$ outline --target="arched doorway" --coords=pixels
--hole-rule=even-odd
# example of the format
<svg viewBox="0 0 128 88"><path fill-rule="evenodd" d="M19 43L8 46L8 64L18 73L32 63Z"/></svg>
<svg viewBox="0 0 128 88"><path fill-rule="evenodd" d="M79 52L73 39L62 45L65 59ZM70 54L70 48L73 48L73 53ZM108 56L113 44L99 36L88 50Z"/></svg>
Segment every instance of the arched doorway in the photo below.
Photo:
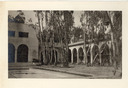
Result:
<svg viewBox="0 0 128 88"><path fill-rule="evenodd" d="M50 60L50 51L46 49L45 48L44 55L43 61L46 66L49 62Z"/></svg>
<svg viewBox="0 0 128 88"><path fill-rule="evenodd" d="M79 48L78 52L79 54L79 58L80 62L82 62L84 58L84 53L82 48Z"/></svg>
<svg viewBox="0 0 128 88"><path fill-rule="evenodd" d="M101 55L101 62L103 66L108 66L110 63L110 58L109 51L110 53L109 48L110 47L106 44L103 44L101 47L100 51Z"/></svg>
<svg viewBox="0 0 128 88"><path fill-rule="evenodd" d="M8 62L11 63L15 62L15 49L14 45L9 43L8 46Z"/></svg>
<svg viewBox="0 0 128 88"><path fill-rule="evenodd" d="M55 51L53 49L52 54L52 64L56 63L55 62L55 54L54 53Z"/></svg>
<svg viewBox="0 0 128 88"><path fill-rule="evenodd" d="M43 51L42 53L41 51L41 63L43 66L44 62Z"/></svg>
<svg viewBox="0 0 128 88"><path fill-rule="evenodd" d="M75 47L73 50L73 63L77 63L77 51Z"/></svg>
<svg viewBox="0 0 128 88"><path fill-rule="evenodd" d="M69 48L68 55L68 62L71 63L71 50Z"/></svg>
<svg viewBox="0 0 128 88"><path fill-rule="evenodd" d="M22 44L18 47L17 54L17 62L28 62L28 47L26 45Z"/></svg>
<svg viewBox="0 0 128 88"><path fill-rule="evenodd" d="M92 55L93 53L92 57L93 55L93 61L92 65L95 66L101 65L100 64L99 51L99 49L97 45L94 45L92 49Z"/></svg>

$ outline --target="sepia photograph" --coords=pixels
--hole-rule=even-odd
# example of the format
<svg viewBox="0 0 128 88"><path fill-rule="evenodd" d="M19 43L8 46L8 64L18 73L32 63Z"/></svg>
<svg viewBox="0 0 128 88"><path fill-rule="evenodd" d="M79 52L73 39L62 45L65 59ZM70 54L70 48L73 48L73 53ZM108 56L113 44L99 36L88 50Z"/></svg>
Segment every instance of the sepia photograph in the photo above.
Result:
<svg viewBox="0 0 128 88"><path fill-rule="evenodd" d="M8 10L8 78L11 79L29 78L52 79L122 79L122 21L122 10L64 10L24 10L20 9L18 10Z"/></svg>

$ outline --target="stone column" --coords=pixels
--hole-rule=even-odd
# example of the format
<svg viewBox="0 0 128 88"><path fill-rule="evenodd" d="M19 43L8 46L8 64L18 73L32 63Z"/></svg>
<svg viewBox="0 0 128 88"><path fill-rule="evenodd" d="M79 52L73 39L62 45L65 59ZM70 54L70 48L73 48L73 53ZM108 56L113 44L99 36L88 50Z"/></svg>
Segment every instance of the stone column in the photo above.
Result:
<svg viewBox="0 0 128 88"><path fill-rule="evenodd" d="M93 54L92 47L94 46L91 46L91 48L90 52L91 56L90 55L91 59L91 66L93 62Z"/></svg>
<svg viewBox="0 0 128 88"><path fill-rule="evenodd" d="M17 63L17 48L15 46L15 63Z"/></svg>
<svg viewBox="0 0 128 88"><path fill-rule="evenodd" d="M33 58L32 53L32 49L28 47L28 62L32 62ZM41 56L40 55L40 57L41 57Z"/></svg>
<svg viewBox="0 0 128 88"><path fill-rule="evenodd" d="M112 54L109 48L109 60L111 66L112 64Z"/></svg>
<svg viewBox="0 0 128 88"><path fill-rule="evenodd" d="M79 62L79 52L77 48L77 65Z"/></svg>
<svg viewBox="0 0 128 88"><path fill-rule="evenodd" d="M83 59L83 63L87 65L87 53L85 48L87 47L85 46L83 46L83 51L84 55Z"/></svg>
<svg viewBox="0 0 128 88"><path fill-rule="evenodd" d="M71 50L71 62L73 65L73 50Z"/></svg>
<svg viewBox="0 0 128 88"><path fill-rule="evenodd" d="M57 57L56 55L57 59L57 63L59 60L59 53L57 49Z"/></svg>

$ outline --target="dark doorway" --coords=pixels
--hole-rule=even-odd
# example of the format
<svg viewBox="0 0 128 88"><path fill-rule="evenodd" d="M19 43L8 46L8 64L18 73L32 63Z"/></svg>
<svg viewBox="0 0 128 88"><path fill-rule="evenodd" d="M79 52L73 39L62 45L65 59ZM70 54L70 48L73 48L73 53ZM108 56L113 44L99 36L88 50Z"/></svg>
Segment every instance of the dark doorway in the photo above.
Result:
<svg viewBox="0 0 128 88"><path fill-rule="evenodd" d="M83 61L84 57L84 53L82 48L79 48L78 52L79 50L78 54L79 52L79 58L81 62Z"/></svg>
<svg viewBox="0 0 128 88"><path fill-rule="evenodd" d="M56 59L57 60L58 59L58 55L57 51L55 51Z"/></svg>
<svg viewBox="0 0 128 88"><path fill-rule="evenodd" d="M77 50L76 49L77 48L73 49L73 63L77 63Z"/></svg>
<svg viewBox="0 0 128 88"><path fill-rule="evenodd" d="M41 65L43 65L44 64L43 59L44 61L43 56L43 51L41 54Z"/></svg>
<svg viewBox="0 0 128 88"><path fill-rule="evenodd" d="M56 63L55 62L55 54L54 53L55 51L53 49L52 54L52 64Z"/></svg>
<svg viewBox="0 0 128 88"><path fill-rule="evenodd" d="M8 46L8 62L11 63L15 62L15 49L14 45L9 43Z"/></svg>
<svg viewBox="0 0 128 88"><path fill-rule="evenodd" d="M103 44L101 47L100 54L101 52L101 61L103 62L101 62L103 66L108 66L110 63L110 57L109 52L109 48L107 44Z"/></svg>
<svg viewBox="0 0 128 88"><path fill-rule="evenodd" d="M71 50L69 48L68 55L68 60L70 64L71 62Z"/></svg>
<svg viewBox="0 0 128 88"><path fill-rule="evenodd" d="M17 52L17 62L28 62L28 47L25 45L23 44L19 46Z"/></svg>

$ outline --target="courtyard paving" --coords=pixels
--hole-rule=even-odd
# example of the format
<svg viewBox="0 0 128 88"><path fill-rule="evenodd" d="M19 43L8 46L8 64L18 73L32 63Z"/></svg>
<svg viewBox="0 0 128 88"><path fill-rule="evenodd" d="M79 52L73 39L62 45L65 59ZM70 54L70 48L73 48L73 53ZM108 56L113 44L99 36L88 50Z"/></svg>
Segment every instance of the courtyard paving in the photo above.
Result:
<svg viewBox="0 0 128 88"><path fill-rule="evenodd" d="M121 69L118 69L115 75L113 73L114 68L109 66L109 67L98 66L88 67L85 65L70 64L68 68L64 67L61 66L63 65L56 65L58 66L50 65L44 65L38 66L35 64L31 64L33 63L25 64L23 62L21 66L21 64L9 65L9 70L27 70L28 68L32 68L42 70L44 70L58 72L70 74L82 76L85 76L86 78L93 79L121 79L122 77L121 73Z"/></svg>
<svg viewBox="0 0 128 88"><path fill-rule="evenodd" d="M34 68L46 70L54 71L66 73L73 74L77 75L86 76L89 78L96 79L94 78L98 79L96 78L101 79L99 78L104 79L104 78L107 79L117 79L115 78L120 79L122 75L121 74L121 69L118 69L115 75L114 76L113 70L114 72L114 68L112 67L108 67L98 66L88 67L85 65L79 65L75 64L75 65L70 64L69 68L63 67L60 65L56 66L50 65L46 66L48 65L37 66L33 66Z"/></svg>

